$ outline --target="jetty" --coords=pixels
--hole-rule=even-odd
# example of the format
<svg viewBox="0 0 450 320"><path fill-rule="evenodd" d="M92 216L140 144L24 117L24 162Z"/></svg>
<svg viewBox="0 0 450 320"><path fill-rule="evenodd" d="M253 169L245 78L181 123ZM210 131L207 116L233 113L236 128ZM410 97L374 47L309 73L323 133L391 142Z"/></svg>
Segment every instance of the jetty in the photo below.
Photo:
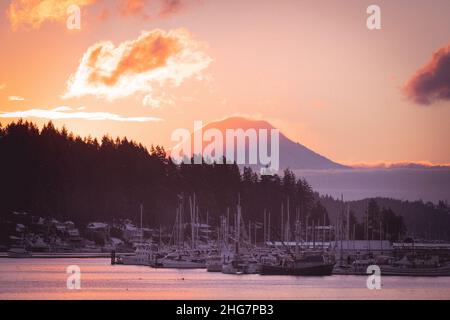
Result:
<svg viewBox="0 0 450 320"><path fill-rule="evenodd" d="M110 252L88 253L54 253L50 252L46 253L35 253L33 252L28 258L48 259L57 258L108 258L112 257ZM0 254L0 258L10 258L10 257L7 252L1 252ZM116 253L121 255L122 256L132 255L134 253Z"/></svg>

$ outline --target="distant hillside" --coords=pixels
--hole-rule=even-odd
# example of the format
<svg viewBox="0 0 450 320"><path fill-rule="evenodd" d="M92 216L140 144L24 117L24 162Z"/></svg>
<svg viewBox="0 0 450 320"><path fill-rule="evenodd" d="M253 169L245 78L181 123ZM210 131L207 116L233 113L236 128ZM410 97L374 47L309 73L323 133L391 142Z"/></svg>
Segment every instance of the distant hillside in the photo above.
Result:
<svg viewBox="0 0 450 320"><path fill-rule="evenodd" d="M334 197L339 197L343 193L346 200L358 200L375 197L392 198L412 201L421 200L437 203L441 200L450 202L450 168L444 168L428 167L426 168L405 168L371 169L331 170L294 170L297 175L305 178L318 193L330 195Z"/></svg>
<svg viewBox="0 0 450 320"><path fill-rule="evenodd" d="M402 162L390 163L386 163L380 162L382 163L368 164L363 163L359 164L354 164L350 167L361 169L450 169L450 164L435 164L424 162Z"/></svg>
<svg viewBox="0 0 450 320"><path fill-rule="evenodd" d="M446 203L442 202L436 205L430 202L416 201L405 201L388 198L372 198L375 199L380 208L391 208L397 214L403 217L409 235L419 238L450 239L450 208ZM342 202L329 196L320 196L316 194L317 197L328 211L331 221L335 221L337 215L342 209ZM363 221L369 202L371 198L355 201L349 201L350 209L355 215L360 222Z"/></svg>

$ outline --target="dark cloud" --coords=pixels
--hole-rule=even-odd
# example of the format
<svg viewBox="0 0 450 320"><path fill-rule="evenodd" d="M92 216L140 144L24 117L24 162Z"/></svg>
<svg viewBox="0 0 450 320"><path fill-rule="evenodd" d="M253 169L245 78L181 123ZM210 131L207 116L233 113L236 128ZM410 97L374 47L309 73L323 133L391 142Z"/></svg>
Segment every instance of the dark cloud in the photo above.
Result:
<svg viewBox="0 0 450 320"><path fill-rule="evenodd" d="M450 44L448 44L434 53L430 61L418 70L408 81L404 87L403 90L406 96L411 100L418 104L425 105L429 105L439 100L450 100Z"/></svg>

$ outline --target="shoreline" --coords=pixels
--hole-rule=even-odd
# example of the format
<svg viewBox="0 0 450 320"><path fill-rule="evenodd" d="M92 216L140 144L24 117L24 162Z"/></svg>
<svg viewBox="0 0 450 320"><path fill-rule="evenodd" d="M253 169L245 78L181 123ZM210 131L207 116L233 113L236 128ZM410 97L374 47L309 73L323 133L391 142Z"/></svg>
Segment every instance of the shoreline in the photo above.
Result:
<svg viewBox="0 0 450 320"><path fill-rule="evenodd" d="M7 252L3 253L3 251L0 255L0 259L6 259L4 258L15 259L32 259L36 258L45 259L70 258L111 258L111 252L91 253L34 253L28 257L9 257ZM131 255L134 253L120 253L120 252L115 255Z"/></svg>

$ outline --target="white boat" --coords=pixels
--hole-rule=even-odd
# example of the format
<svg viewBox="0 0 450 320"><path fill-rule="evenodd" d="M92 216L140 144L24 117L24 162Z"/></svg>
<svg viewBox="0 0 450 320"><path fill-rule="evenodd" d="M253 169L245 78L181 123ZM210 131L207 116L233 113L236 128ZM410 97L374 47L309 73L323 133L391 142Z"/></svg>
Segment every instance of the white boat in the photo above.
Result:
<svg viewBox="0 0 450 320"><path fill-rule="evenodd" d="M143 242L143 225L142 221L143 211L143 207L141 203L140 210L140 226L139 231L140 243L137 243L135 251L133 255L126 255L119 257L120 263L126 265L137 265L152 266L155 264L157 249L155 246L149 243Z"/></svg>
<svg viewBox="0 0 450 320"><path fill-rule="evenodd" d="M122 264L127 265L139 265L150 266L153 264L155 252L152 245L144 243L142 244L137 245L135 252L133 255L125 255L120 258Z"/></svg>
<svg viewBox="0 0 450 320"><path fill-rule="evenodd" d="M241 220L241 212L240 199L239 197L237 208L236 223L235 234L234 238L235 246L234 252L231 256L229 255L224 261L222 267L222 272L226 274L254 274L259 273L259 265L256 260L249 251L242 253L240 248Z"/></svg>
<svg viewBox="0 0 450 320"><path fill-rule="evenodd" d="M32 253L24 248L11 248L7 253L9 258L28 258L32 256Z"/></svg>
<svg viewBox="0 0 450 320"><path fill-rule="evenodd" d="M188 269L193 269L206 268L206 259L201 257L197 257L189 255L185 255L176 253L172 253L163 258L158 261L158 265L155 267L165 268Z"/></svg>

